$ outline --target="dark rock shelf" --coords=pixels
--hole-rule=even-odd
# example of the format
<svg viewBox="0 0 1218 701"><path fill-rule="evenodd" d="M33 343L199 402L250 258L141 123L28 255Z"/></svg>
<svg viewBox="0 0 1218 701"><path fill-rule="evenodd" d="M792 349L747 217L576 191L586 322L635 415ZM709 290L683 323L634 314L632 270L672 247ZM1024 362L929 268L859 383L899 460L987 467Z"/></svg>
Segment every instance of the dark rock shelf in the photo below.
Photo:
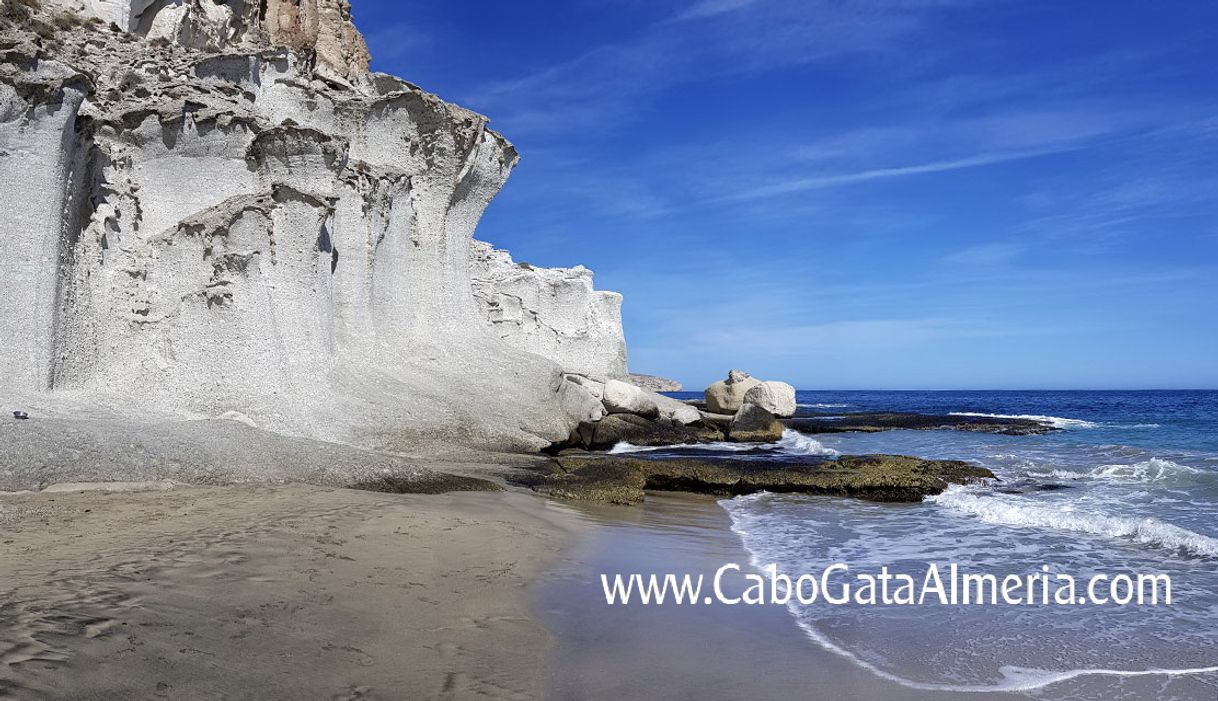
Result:
<svg viewBox="0 0 1218 701"><path fill-rule="evenodd" d="M763 491L838 496L885 502L919 502L925 496L941 493L950 484L962 484L995 476L987 469L959 461L936 461L904 456L843 456L836 458L806 458L791 462L780 463L724 458L693 458L657 459L596 455L557 457L542 466L535 473L516 480L538 492L558 498L636 505L644 500L646 490L678 491L723 496L735 496Z"/></svg>
<svg viewBox="0 0 1218 701"><path fill-rule="evenodd" d="M923 430L957 430L1012 435L1036 435L1052 433L1061 430L1048 424L1031 419L922 414L914 413L854 413L819 416L809 416L787 419L782 422L789 428L808 434L818 434L852 432L876 432L902 429Z"/></svg>

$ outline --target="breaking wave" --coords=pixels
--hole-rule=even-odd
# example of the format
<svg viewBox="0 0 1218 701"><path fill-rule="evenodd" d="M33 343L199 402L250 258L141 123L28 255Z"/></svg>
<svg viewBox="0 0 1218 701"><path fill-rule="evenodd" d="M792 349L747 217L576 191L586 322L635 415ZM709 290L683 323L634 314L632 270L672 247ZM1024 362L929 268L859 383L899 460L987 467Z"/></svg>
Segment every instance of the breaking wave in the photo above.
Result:
<svg viewBox="0 0 1218 701"><path fill-rule="evenodd" d="M1059 429L1088 429L1097 428L1101 425L1091 421L1043 415L1011 415L969 412L951 412L951 416L974 417L1008 419L1020 419L1034 421L1046 424Z"/></svg>
<svg viewBox="0 0 1218 701"><path fill-rule="evenodd" d="M1029 472L1030 475L1057 479L1074 480L1094 480L1124 483L1143 483L1168 482L1188 478L1195 475L1205 474L1205 471L1160 458L1151 458L1147 460L1130 464L1106 464L1085 472L1056 469L1046 472Z"/></svg>
<svg viewBox="0 0 1218 701"><path fill-rule="evenodd" d="M789 455L812 455L833 456L840 455L838 451L828 448L815 439L797 431L788 429L784 431L782 439L775 444L779 451Z"/></svg>
<svg viewBox="0 0 1218 701"><path fill-rule="evenodd" d="M758 449L758 444L719 442L678 444L655 446L641 446L632 444L628 442L620 442L607 452L611 454L625 454L672 450L695 450L715 452L734 452L751 451Z"/></svg>
<svg viewBox="0 0 1218 701"><path fill-rule="evenodd" d="M1218 539L1200 534L1150 517L1141 518L1109 515L1077 511L1069 504L1037 504L978 494L965 487L953 486L940 495L928 497L927 501L956 512L976 517L986 523L1022 528L1049 529L1117 538L1146 546L1169 550L1207 558L1218 558Z"/></svg>
<svg viewBox="0 0 1218 701"><path fill-rule="evenodd" d="M837 456L840 452L826 447L818 441L797 431L787 429L780 440L774 443L744 443L718 442L695 444L684 444L657 446L640 446L622 441L607 452L611 454L624 454L679 450L738 453L742 452L771 451L780 455L791 456Z"/></svg>

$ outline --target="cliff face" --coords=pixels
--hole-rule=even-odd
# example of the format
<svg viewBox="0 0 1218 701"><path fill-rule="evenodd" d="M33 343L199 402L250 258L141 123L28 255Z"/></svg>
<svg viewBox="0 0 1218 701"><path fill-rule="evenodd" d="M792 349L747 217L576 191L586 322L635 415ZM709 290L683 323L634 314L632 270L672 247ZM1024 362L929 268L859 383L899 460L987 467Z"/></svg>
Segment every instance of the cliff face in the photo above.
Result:
<svg viewBox="0 0 1218 701"><path fill-rule="evenodd" d="M345 0L57 0L39 9L32 0L0 0L0 198L7 206L0 219L8 292L1 297L0 391L9 396L61 397L121 410L210 417L236 411L269 430L396 449L426 438L534 449L565 437L586 414L559 364L505 344L493 334L471 292L470 243L475 224L518 160L512 145L486 127L486 118L450 104L391 76L367 73L367 54Z"/></svg>
<svg viewBox="0 0 1218 701"><path fill-rule="evenodd" d="M628 377L627 352L622 327L621 312L622 296L612 292L599 292L594 289L592 272L581 266L571 269L547 269L514 262L508 253L483 242L474 241L473 288L475 298L497 335L510 345L555 360L569 373L582 375L602 382Z"/></svg>
<svg viewBox="0 0 1218 701"><path fill-rule="evenodd" d="M352 23L350 6L345 0L162 0L41 0L52 11L85 18L93 17L122 31L153 42L165 42L208 51L253 49L275 46L290 48L308 55L317 74L330 79L359 80L367 74L370 58L364 40Z"/></svg>

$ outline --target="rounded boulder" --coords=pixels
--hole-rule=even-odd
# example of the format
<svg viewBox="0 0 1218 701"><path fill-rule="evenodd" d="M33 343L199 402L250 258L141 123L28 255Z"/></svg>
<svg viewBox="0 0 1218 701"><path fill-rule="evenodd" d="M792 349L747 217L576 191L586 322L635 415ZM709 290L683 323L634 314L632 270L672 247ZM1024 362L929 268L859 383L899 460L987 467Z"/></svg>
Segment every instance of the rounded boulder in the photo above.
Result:
<svg viewBox="0 0 1218 701"><path fill-rule="evenodd" d="M707 411L716 414L736 414L745 403L745 395L754 387L762 383L743 371L732 370L727 379L713 384L705 390L704 395Z"/></svg>
<svg viewBox="0 0 1218 701"><path fill-rule="evenodd" d="M756 405L746 403L737 413L731 422L728 433L728 440L735 442L748 442L765 443L778 441L783 437L784 425L772 414L765 409Z"/></svg>
<svg viewBox="0 0 1218 701"><path fill-rule="evenodd" d="M603 398L604 407L611 414L633 414L651 419L657 418L660 413L657 403L648 392L628 383L616 380L610 380L605 384Z"/></svg>
<svg viewBox="0 0 1218 701"><path fill-rule="evenodd" d="M787 418L794 416L796 412L796 391L794 387L784 382L772 381L765 381L756 385L747 391L744 397L744 404L753 404L765 409L776 417Z"/></svg>

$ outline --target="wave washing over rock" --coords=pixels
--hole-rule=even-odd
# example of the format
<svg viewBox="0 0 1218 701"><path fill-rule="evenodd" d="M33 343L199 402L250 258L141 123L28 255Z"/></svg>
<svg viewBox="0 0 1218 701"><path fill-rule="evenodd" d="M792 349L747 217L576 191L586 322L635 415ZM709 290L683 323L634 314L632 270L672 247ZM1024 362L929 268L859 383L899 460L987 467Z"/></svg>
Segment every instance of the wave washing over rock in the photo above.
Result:
<svg viewBox="0 0 1218 701"><path fill-rule="evenodd" d="M1018 415L969 412L951 412L952 416L980 418L1014 419L1041 422L1059 430L1095 428L1099 425L1094 422L1084 420L1051 416L1022 414Z"/></svg>
<svg viewBox="0 0 1218 701"><path fill-rule="evenodd" d="M764 458L774 458L816 456L834 457L841 454L837 451L827 448L823 444L807 435L789 429L784 431L780 440L769 444L718 442L681 444L654 446L640 446L625 442L619 443L607 452L614 454L646 453L684 451L695 451L701 454L753 452Z"/></svg>
<svg viewBox="0 0 1218 701"><path fill-rule="evenodd" d="M586 270L505 272L511 259L470 243L476 223L519 159L515 150L482 116L450 104L398 78L368 71L369 55L345 0L41 0L0 0L0 196L7 293L1 297L0 394L26 407L73 417L91 411L131 418L238 416L270 431L397 451L430 439L504 448L537 449L567 437L589 410L563 373L624 376L626 363L617 295L594 292ZM477 299L471 289L471 256L480 275ZM493 325L484 316L498 304Z"/></svg>

